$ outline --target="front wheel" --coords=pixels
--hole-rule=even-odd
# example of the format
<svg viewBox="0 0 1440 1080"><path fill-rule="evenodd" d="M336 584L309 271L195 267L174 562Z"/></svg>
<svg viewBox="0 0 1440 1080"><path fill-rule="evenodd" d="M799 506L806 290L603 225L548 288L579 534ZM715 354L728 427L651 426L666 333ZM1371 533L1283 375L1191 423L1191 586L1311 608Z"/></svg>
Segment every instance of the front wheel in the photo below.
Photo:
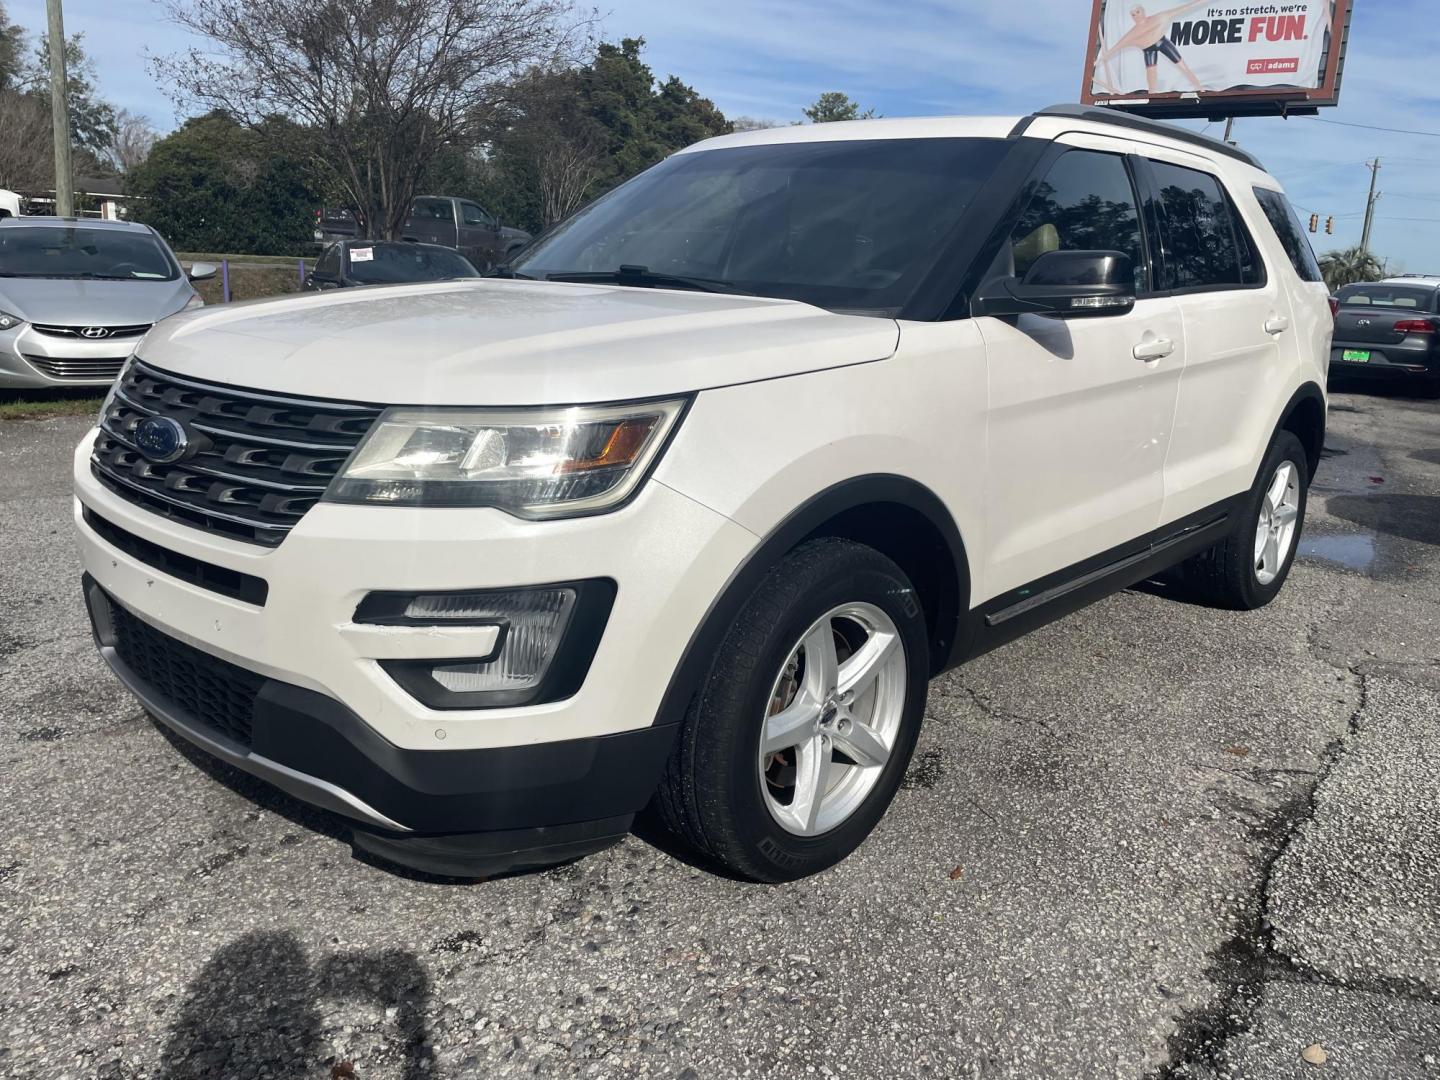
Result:
<svg viewBox="0 0 1440 1080"><path fill-rule="evenodd" d="M922 719L928 685L928 646L923 610L905 573L876 550L844 539L822 538L798 547L767 575L732 625L688 711L655 803L663 824L688 845L736 874L764 882L790 880L820 871L840 861L864 840L888 807L908 765Z"/></svg>
<svg viewBox="0 0 1440 1080"><path fill-rule="evenodd" d="M1184 578L1200 598L1217 606L1239 610L1252 610L1266 605L1279 593L1293 564L1305 515L1310 478L1307 455L1297 436L1284 430L1274 438L1230 536L1185 563Z"/></svg>

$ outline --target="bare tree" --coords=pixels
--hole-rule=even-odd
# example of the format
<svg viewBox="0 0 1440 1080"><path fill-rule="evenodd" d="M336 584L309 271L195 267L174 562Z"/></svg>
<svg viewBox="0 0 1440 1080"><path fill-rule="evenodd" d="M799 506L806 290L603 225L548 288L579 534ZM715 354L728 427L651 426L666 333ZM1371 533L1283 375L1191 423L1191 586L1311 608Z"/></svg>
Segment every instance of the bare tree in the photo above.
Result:
<svg viewBox="0 0 1440 1080"><path fill-rule="evenodd" d="M0 90L0 176L0 188L45 190L54 185L54 167L52 125L48 102L36 96L11 89Z"/></svg>
<svg viewBox="0 0 1440 1080"><path fill-rule="evenodd" d="M107 149L106 157L123 175L131 172L134 168L143 163L158 140L158 135L147 117L122 109L116 113L115 134L111 144Z"/></svg>
<svg viewBox="0 0 1440 1080"><path fill-rule="evenodd" d="M251 126L270 116L283 116L307 129L311 160L340 186L376 237L398 236L422 173L437 152L447 146L469 144L514 77L534 64L553 64L572 58L589 23L576 20L569 0L166 0L171 16L181 26L213 43L214 51L195 49L155 61L155 74L175 87L176 102L224 111Z"/></svg>
<svg viewBox="0 0 1440 1080"><path fill-rule="evenodd" d="M537 69L517 81L512 89L508 129L501 137L507 152L524 161L533 172L542 226L547 228L584 204L591 188L604 172L607 134L583 106L579 73L572 69L546 71Z"/></svg>
<svg viewBox="0 0 1440 1080"><path fill-rule="evenodd" d="M742 132L773 129L781 126L780 121L746 116L742 116L732 119L731 125L734 132Z"/></svg>

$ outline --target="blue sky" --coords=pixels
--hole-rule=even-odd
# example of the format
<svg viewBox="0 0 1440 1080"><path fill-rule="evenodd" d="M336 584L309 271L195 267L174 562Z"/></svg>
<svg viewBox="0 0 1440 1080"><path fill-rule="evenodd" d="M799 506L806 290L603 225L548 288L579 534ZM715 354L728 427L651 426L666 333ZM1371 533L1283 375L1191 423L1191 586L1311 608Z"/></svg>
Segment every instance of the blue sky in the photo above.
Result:
<svg viewBox="0 0 1440 1080"><path fill-rule="evenodd" d="M601 10L604 37L644 36L649 62L659 75L676 74L716 102L725 113L790 121L823 90L839 89L888 116L969 113L1017 114L1078 96L1090 0L913 0L903 5L865 0L741 0L610 0ZM1440 137L1387 133L1301 118L1239 120L1234 135L1281 179L1299 209L1336 217L1336 234L1313 238L1319 249L1358 242L1370 174L1363 161L1380 156L1382 190L1372 244L1396 269L1440 271ZM1325 120L1440 133L1440 17L1438 0L1357 0L1341 106L1321 113ZM148 75L145 55L183 49L188 40L151 0L65 0L67 32L84 31L105 94L118 104L147 115L162 129L176 124L176 106ZM44 0L7 0L12 20L34 31L44 23Z"/></svg>

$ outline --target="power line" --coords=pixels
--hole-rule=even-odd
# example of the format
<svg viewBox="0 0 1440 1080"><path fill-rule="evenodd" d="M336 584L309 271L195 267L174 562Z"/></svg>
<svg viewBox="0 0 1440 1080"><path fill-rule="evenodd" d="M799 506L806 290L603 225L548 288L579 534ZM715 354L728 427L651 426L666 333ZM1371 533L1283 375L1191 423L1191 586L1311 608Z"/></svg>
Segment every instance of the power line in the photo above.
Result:
<svg viewBox="0 0 1440 1080"><path fill-rule="evenodd" d="M1317 117L1310 117L1320 123L1385 132L1433 137L1440 138L1440 132L1395 128L1326 119Z"/></svg>

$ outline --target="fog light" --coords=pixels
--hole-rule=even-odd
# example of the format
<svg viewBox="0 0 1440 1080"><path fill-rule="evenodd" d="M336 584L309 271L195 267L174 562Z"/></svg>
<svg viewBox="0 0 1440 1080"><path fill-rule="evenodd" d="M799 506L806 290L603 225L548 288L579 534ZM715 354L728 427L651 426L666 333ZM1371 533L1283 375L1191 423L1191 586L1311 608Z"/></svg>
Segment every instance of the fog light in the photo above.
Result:
<svg viewBox="0 0 1440 1080"><path fill-rule="evenodd" d="M370 593L355 612L355 622L442 631L447 627L495 626L499 632L488 655L457 658L377 661L392 678L423 704L433 709L474 709L518 706L560 700L577 692L584 680L614 602L617 587L610 579L594 579L512 589L440 593Z"/></svg>
<svg viewBox="0 0 1440 1080"><path fill-rule="evenodd" d="M532 689L540 683L554 658L573 611L576 592L568 587L509 593L437 594L414 597L405 610L405 618L418 622L498 623L502 629L496 654L482 661L444 664L431 668L431 677L451 694Z"/></svg>

